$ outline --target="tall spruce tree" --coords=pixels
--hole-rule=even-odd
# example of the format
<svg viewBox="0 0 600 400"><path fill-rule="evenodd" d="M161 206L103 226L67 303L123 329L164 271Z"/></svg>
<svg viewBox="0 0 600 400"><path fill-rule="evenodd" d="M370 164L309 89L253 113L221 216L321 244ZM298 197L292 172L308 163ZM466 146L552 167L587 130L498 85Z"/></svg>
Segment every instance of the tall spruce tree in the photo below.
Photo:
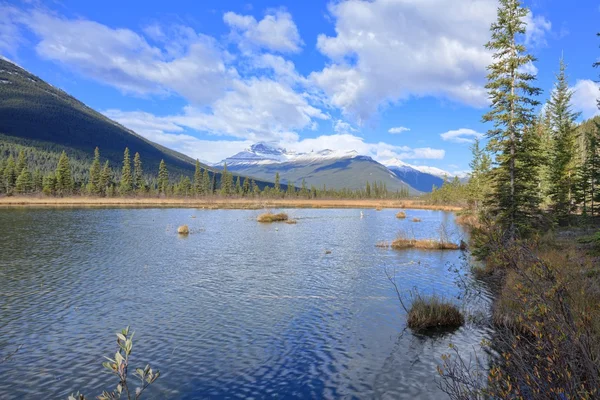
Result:
<svg viewBox="0 0 600 400"><path fill-rule="evenodd" d="M55 189L57 194L61 196L68 195L72 193L73 187L73 182L71 168L70 163L68 157L64 150L60 156L57 167L55 173Z"/></svg>
<svg viewBox="0 0 600 400"><path fill-rule="evenodd" d="M169 181L169 174L165 163L162 159L159 165L158 182L158 188L159 194L164 194L166 195L168 191Z"/></svg>
<svg viewBox="0 0 600 400"><path fill-rule="evenodd" d="M137 151L134 156L134 162L133 160L134 167L133 182L135 191L142 194L145 190L145 184L143 174L143 167L140 154Z"/></svg>
<svg viewBox="0 0 600 400"><path fill-rule="evenodd" d="M207 168L203 170L202 179L203 185L202 194L207 195L212 195L213 190L212 188L212 184L208 169Z"/></svg>
<svg viewBox="0 0 600 400"><path fill-rule="evenodd" d="M109 162L107 159L100 173L98 188L99 193L102 197L108 195L108 189L111 184L111 172Z"/></svg>
<svg viewBox="0 0 600 400"><path fill-rule="evenodd" d="M480 146L480 140L477 138L471 148L473 158L470 164L471 169L470 178L467 186L469 202L472 204L475 209L479 209L483 202L488 196L490 192L489 182L491 165L491 159L487 151ZM404 191L400 196L404 196Z"/></svg>
<svg viewBox="0 0 600 400"><path fill-rule="evenodd" d="M242 192L244 196L248 195L250 191L250 186L248 177L245 177L243 183L242 188Z"/></svg>
<svg viewBox="0 0 600 400"><path fill-rule="evenodd" d="M551 98L547 105L547 110L550 120L553 144L551 154L549 191L554 217L557 222L564 223L574 210L574 198L573 194L576 174L575 155L575 136L576 120L581 114L573 111L571 104L573 93L569 86L566 74L566 65L561 57L559 71Z"/></svg>
<svg viewBox="0 0 600 400"><path fill-rule="evenodd" d="M518 154L527 151L522 142L524 133L532 125L534 107L540 104L533 98L542 92L531 84L536 77L526 70L526 66L535 61L534 57L526 52L522 39L527 31L524 19L528 13L519 0L499 0L497 20L491 27L491 39L485 47L493 52L493 62L488 68L488 82L486 86L492 103L491 109L483 118L483 122L494 122L494 128L488 131L489 149L496 154L496 167L492 172L494 193L489 204L491 211L510 238L515 238L520 230L531 226L530 214L531 202L525 200L532 191L537 189L537 178L530 182L526 181L527 174L521 161L526 160L527 154ZM517 192L524 189L528 194Z"/></svg>
<svg viewBox="0 0 600 400"><path fill-rule="evenodd" d="M193 186L193 190L195 195L199 195L203 193L204 185L202 171L199 160L196 160L194 178Z"/></svg>
<svg viewBox="0 0 600 400"><path fill-rule="evenodd" d="M97 195L101 194L100 181L101 168L100 161L100 152L98 147L96 147L94 153L94 158L89 172L90 194Z"/></svg>
<svg viewBox="0 0 600 400"><path fill-rule="evenodd" d="M133 179L131 170L131 166L130 153L128 148L126 146L124 153L123 163L122 168L121 177L119 187L119 193L125 196L131 194L133 187Z"/></svg>
<svg viewBox="0 0 600 400"><path fill-rule="evenodd" d="M7 194L11 194L15 186L17 176L16 173L16 167L14 159L11 153L8 158L7 163L4 169L3 177L4 183L4 189Z"/></svg>
<svg viewBox="0 0 600 400"><path fill-rule="evenodd" d="M280 192L280 177L279 172L276 172L274 185L274 189L277 196Z"/></svg>
<svg viewBox="0 0 600 400"><path fill-rule="evenodd" d="M32 175L29 171L27 167L24 167L18 177L17 177L15 189L17 193L24 194L29 193L33 191L33 180Z"/></svg>
<svg viewBox="0 0 600 400"><path fill-rule="evenodd" d="M26 156L24 150L20 150L18 155L15 169L15 173L18 177L21 173L27 166L27 161Z"/></svg>

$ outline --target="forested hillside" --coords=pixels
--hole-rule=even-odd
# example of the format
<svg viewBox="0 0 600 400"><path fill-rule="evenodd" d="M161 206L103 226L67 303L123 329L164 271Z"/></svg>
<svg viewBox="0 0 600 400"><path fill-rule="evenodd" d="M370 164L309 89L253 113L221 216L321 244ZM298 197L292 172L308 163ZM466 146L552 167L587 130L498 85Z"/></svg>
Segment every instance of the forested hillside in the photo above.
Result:
<svg viewBox="0 0 600 400"><path fill-rule="evenodd" d="M52 86L21 68L0 58L0 134L6 135L1 139L10 141L8 137L31 140L26 144L45 151L64 150L73 158L77 158L79 153L84 158L93 154L95 147L101 148L103 155L114 168L122 161L123 150L126 146L133 152L139 152L149 170L157 170L162 158L169 165L174 175L193 173L195 161L189 157L149 141L102 115L61 90Z"/></svg>

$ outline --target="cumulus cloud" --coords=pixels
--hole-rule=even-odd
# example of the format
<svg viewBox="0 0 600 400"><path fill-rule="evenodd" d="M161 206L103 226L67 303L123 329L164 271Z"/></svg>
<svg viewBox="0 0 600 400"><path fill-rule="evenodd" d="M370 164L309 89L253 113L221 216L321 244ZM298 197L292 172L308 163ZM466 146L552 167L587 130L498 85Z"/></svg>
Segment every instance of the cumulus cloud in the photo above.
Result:
<svg viewBox="0 0 600 400"><path fill-rule="evenodd" d="M525 18L525 23L527 24L526 31L525 40L525 44L530 45L537 47L545 46L547 44L545 38L547 33L551 31L552 26L551 22L547 20L542 16L534 16L530 11Z"/></svg>
<svg viewBox="0 0 600 400"><path fill-rule="evenodd" d="M445 141L457 143L473 143L475 139L484 137L484 135L471 129L461 128L457 130L451 130L447 132L440 134L440 137Z"/></svg>
<svg viewBox="0 0 600 400"><path fill-rule="evenodd" d="M572 89L573 91L572 103L575 110L582 113L582 118L587 119L600 114L597 105L597 100L600 96L600 86L595 82L591 80L578 80Z"/></svg>
<svg viewBox="0 0 600 400"><path fill-rule="evenodd" d="M381 142L368 142L363 138L348 132L323 135L313 138L300 139L298 135L290 132L281 132L277 135L265 136L255 136L250 139L242 140L201 140L187 133L189 129L199 129L198 120L187 119L190 116L172 116L160 117L144 112L128 112L112 109L104 112L108 117L137 132L151 140L184 153L194 158L198 158L212 162L218 162L248 147L257 140L263 140L297 152L308 152L326 149L345 151L356 151L360 154L370 156L379 161L392 158L411 159L443 159L445 155L444 149L424 148L413 148L406 146L399 146ZM351 125L338 120L335 124L341 131L352 129Z"/></svg>
<svg viewBox="0 0 600 400"><path fill-rule="evenodd" d="M399 133L410 131L410 128L408 128L400 126L401 127L394 127L389 129L388 132L388 133L393 134L401 134Z"/></svg>
<svg viewBox="0 0 600 400"><path fill-rule="evenodd" d="M488 41L490 24L496 19L497 0L456 1L452 0L404 0L400 1L378 0L353 0L333 3L329 8L335 23L335 36L318 35L317 48L332 61L322 71L311 73L311 78L329 97L331 104L356 117L359 122L368 119L382 107L414 97L431 96L454 101L474 107L482 107L488 104L488 94L484 87L487 66L492 62L491 53L483 46ZM540 44L552 25L543 18L529 14L527 18L531 30L525 39L530 43Z"/></svg>
<svg viewBox="0 0 600 400"><path fill-rule="evenodd" d="M254 49L265 49L285 53L292 53L299 52L303 43L297 28L290 13L283 11L276 11L265 16L262 20L258 21L252 16L237 14L233 12L228 12L224 14L223 20L232 30L231 35L232 39L237 42L240 48L245 51L250 51Z"/></svg>
<svg viewBox="0 0 600 400"><path fill-rule="evenodd" d="M175 36L165 36L164 41L170 44L162 48L150 45L145 37L128 29L114 29L96 22L84 19L68 19L41 11L36 10L29 12L12 13L12 23L25 26L34 33L38 40L35 49L40 57L60 63L86 76L117 88L125 92L139 95L176 93L197 104L207 104L219 97L228 86L232 72L227 69L217 43L210 37L198 34L189 28L179 27L171 31ZM159 32L155 26L154 33L155 39L160 39Z"/></svg>
<svg viewBox="0 0 600 400"><path fill-rule="evenodd" d="M451 0L433 0L425 2L418 0L391 1L383 0L355 0L332 4L329 11L335 20L336 36L319 35L317 45L320 51L333 62L321 71L313 73L311 77L330 97L333 105L357 116L360 121L369 118L382 105L416 96L434 96L449 99L474 106L483 106L487 104L487 93L483 87L485 79L486 67L491 61L491 54L483 47L489 36L489 25L496 17L496 2L492 0L455 1Z"/></svg>

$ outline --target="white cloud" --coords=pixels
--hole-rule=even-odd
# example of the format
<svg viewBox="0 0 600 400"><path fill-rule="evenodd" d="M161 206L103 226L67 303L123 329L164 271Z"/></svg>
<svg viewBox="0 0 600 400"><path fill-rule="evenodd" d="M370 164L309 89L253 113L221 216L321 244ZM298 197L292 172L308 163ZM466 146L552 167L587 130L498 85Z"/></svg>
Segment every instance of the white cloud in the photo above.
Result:
<svg viewBox="0 0 600 400"><path fill-rule="evenodd" d="M413 96L432 96L449 99L474 106L483 106L487 104L487 94L483 86L485 81L486 67L491 61L491 54L483 47L489 36L490 23L496 19L496 0L455 1L451 0L406 0L400 1L378 0L353 0L331 4L330 12L335 19L335 36L319 35L317 45L320 51L333 62L321 71L313 73L311 77L330 97L332 104L353 115L360 121L367 119L383 105L407 99Z"/></svg>
<svg viewBox="0 0 600 400"><path fill-rule="evenodd" d="M451 130L447 132L440 134L440 136L444 141L448 141L456 143L473 143L475 138L482 138L484 135L475 131L471 129L461 128L457 130Z"/></svg>
<svg viewBox="0 0 600 400"><path fill-rule="evenodd" d="M16 21L17 17L20 15L20 11L14 7L0 4L0 53L9 54L14 54L19 46L25 42L21 31Z"/></svg>
<svg viewBox="0 0 600 400"><path fill-rule="evenodd" d="M196 121L191 121L179 116L158 117L144 112L125 112L118 110L106 110L104 114L151 140L184 153L194 158L198 158L214 162L218 162L248 147L259 138L254 137L246 140L202 140L186 133L186 129L197 129ZM370 156L377 160L383 160L392 158L411 159L443 159L445 155L444 149L422 148L411 148L407 146L397 146L382 142L371 143L351 133L338 133L330 135L323 135L313 138L300 139L298 135L288 132L281 132L276 136L271 136L269 142L297 152L307 152L328 149L348 152L354 150L360 154ZM339 127L350 128L343 121L337 121L335 125Z"/></svg>
<svg viewBox="0 0 600 400"><path fill-rule="evenodd" d="M578 80L573 88L573 93L572 102L575 111L582 112L582 118L587 119L600 114L597 105L597 100L600 96L600 86L595 82L591 80Z"/></svg>
<svg viewBox="0 0 600 400"><path fill-rule="evenodd" d="M334 124L334 132L338 134L343 134L355 132L358 131L351 124L345 121L341 120L336 120Z"/></svg>
<svg viewBox="0 0 600 400"><path fill-rule="evenodd" d="M114 29L95 22L83 19L66 19L38 11L27 13L21 13L18 20L29 28L40 39L36 46L36 51L41 57L61 63L89 77L118 88L125 92L141 95L150 94L167 94L174 92L197 104L207 104L219 97L226 88L234 72L227 69L217 44L212 38L199 34L188 28L182 27L176 29L177 36L166 39L170 44L163 49L149 45L144 37L128 29Z"/></svg>
<svg viewBox="0 0 600 400"><path fill-rule="evenodd" d="M298 52L303 44L296 26L290 13L283 11L277 11L267 14L260 22L251 16L240 15L232 12L225 13L223 19L225 23L231 27L232 31L231 36L235 40L243 51L250 51L257 48L261 48L285 53L290 52Z"/></svg>
<svg viewBox="0 0 600 400"><path fill-rule="evenodd" d="M400 126L401 127L394 127L389 129L388 132L388 133L393 134L399 134L403 132L407 132L410 131L410 128L408 128Z"/></svg>
<svg viewBox="0 0 600 400"><path fill-rule="evenodd" d="M534 16L530 11L524 20L527 25L526 27L525 44L537 47L545 46L547 44L545 38L546 34L550 32L552 27L552 24L542 16Z"/></svg>

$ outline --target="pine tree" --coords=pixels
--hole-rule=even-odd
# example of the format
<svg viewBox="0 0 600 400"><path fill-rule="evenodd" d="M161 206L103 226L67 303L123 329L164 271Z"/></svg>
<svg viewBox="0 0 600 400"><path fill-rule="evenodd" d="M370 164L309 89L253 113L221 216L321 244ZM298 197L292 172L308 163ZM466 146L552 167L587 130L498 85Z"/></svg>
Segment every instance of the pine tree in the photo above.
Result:
<svg viewBox="0 0 600 400"><path fill-rule="evenodd" d="M220 190L220 194L224 196L228 196L232 193L233 185L233 176L228 172L226 163L224 163L224 167L221 175Z"/></svg>
<svg viewBox="0 0 600 400"><path fill-rule="evenodd" d="M499 0L498 20L491 25L492 39L485 45L488 50L494 51L493 62L488 68L488 82L486 86L492 103L491 109L483 118L483 122L494 122L494 128L488 131L489 149L496 154L496 168L492 171L494 194L490 203L492 214L497 216L499 224L507 231L509 238L515 238L520 227L528 227L531 223L529 216L530 204L519 203L522 199L517 191L525 187L529 193L529 186L537 186L537 178L530 182L525 181L527 174L517 160L524 160L527 155L518 153L524 150L521 141L526 130L533 124L533 108L539 104L533 97L542 91L531 84L535 79L534 75L525 71L524 67L536 60L527 51L520 38L526 33L526 25L523 19L528 15L528 10L522 6L520 0Z"/></svg>
<svg viewBox="0 0 600 400"><path fill-rule="evenodd" d="M250 191L250 186L249 179L246 177L245 176L242 187L242 192L244 196L248 195Z"/></svg>
<svg viewBox="0 0 600 400"><path fill-rule="evenodd" d="M203 185L202 194L207 195L212 195L213 192L211 180L208 169L204 169L203 173L202 178Z"/></svg>
<svg viewBox="0 0 600 400"><path fill-rule="evenodd" d="M274 189L277 196L280 192L280 177L279 172L276 172L274 185Z"/></svg>
<svg viewBox="0 0 600 400"><path fill-rule="evenodd" d="M237 195L241 195L242 193L242 189L240 177L238 176L236 180L235 187L235 191Z"/></svg>
<svg viewBox="0 0 600 400"><path fill-rule="evenodd" d="M33 174L33 191L36 192L41 192L43 188L43 176L40 170L36 169Z"/></svg>
<svg viewBox="0 0 600 400"><path fill-rule="evenodd" d="M166 195L168 191L169 180L169 176L167 168L165 163L162 159L159 165L158 182L158 188L159 194L164 194Z"/></svg>
<svg viewBox="0 0 600 400"><path fill-rule="evenodd" d="M204 190L204 185L202 171L199 160L196 160L194 177L194 181L193 186L195 195L201 195Z"/></svg>
<svg viewBox="0 0 600 400"><path fill-rule="evenodd" d="M21 173L27 166L27 161L26 156L24 150L20 150L17 159L15 170L15 175L18 177Z"/></svg>
<svg viewBox="0 0 600 400"><path fill-rule="evenodd" d="M43 181L43 187L42 191L45 195L50 196L55 194L56 188L56 181L55 174L52 172L47 175L44 176Z"/></svg>
<svg viewBox="0 0 600 400"><path fill-rule="evenodd" d="M467 186L469 202L477 209L480 207L484 199L488 196L490 191L489 184L489 175L491 167L491 159L489 155L484 149L480 147L480 142L477 138L471 148L473 158L470 164L471 169L470 178Z"/></svg>
<svg viewBox="0 0 600 400"><path fill-rule="evenodd" d="M126 146L124 153L123 163L120 182L119 187L119 192L123 197L132 193L133 187L133 180L132 176L131 169L130 153L128 148Z"/></svg>
<svg viewBox="0 0 600 400"><path fill-rule="evenodd" d="M139 193L143 193L145 189L145 184L143 176L143 167L140 155L137 151L134 156L134 189Z"/></svg>
<svg viewBox="0 0 600 400"><path fill-rule="evenodd" d="M108 190L111 184L111 172L108 159L104 165L100 173L98 184L98 193L103 196L108 196Z"/></svg>
<svg viewBox="0 0 600 400"><path fill-rule="evenodd" d="M305 179L303 177L301 185L301 196L304 197L308 197L308 192Z"/></svg>
<svg viewBox="0 0 600 400"><path fill-rule="evenodd" d="M287 191L286 195L290 197L292 197L296 195L295 187L293 182L289 180L288 179L287 186Z"/></svg>
<svg viewBox="0 0 600 400"><path fill-rule="evenodd" d="M550 167L550 190L551 206L554 212L555 219L559 222L565 222L574 210L573 194L575 178L575 122L580 114L572 111L571 101L573 93L569 86L565 72L567 67L561 57L560 64L560 72L556 75L557 80L547 108L551 124L553 142Z"/></svg>
<svg viewBox="0 0 600 400"><path fill-rule="evenodd" d="M101 194L100 185L100 175L101 171L100 160L100 154L99 149L100 148L96 147L94 153L94 158L92 164L90 168L89 176L90 188L90 194L97 195Z"/></svg>
<svg viewBox="0 0 600 400"><path fill-rule="evenodd" d="M31 174L26 166L22 170L18 177L17 177L15 189L17 193L23 194L25 193L29 193L33 191L33 179Z"/></svg>
<svg viewBox="0 0 600 400"><path fill-rule="evenodd" d="M3 177L4 185L4 189L6 193L11 194L15 186L17 176L16 175L16 166L12 154L10 154L7 163L4 169Z"/></svg>
<svg viewBox="0 0 600 400"><path fill-rule="evenodd" d="M57 167L55 173L55 190L58 195L62 196L71 194L73 189L73 181L70 163L68 157L63 150L59 159Z"/></svg>

